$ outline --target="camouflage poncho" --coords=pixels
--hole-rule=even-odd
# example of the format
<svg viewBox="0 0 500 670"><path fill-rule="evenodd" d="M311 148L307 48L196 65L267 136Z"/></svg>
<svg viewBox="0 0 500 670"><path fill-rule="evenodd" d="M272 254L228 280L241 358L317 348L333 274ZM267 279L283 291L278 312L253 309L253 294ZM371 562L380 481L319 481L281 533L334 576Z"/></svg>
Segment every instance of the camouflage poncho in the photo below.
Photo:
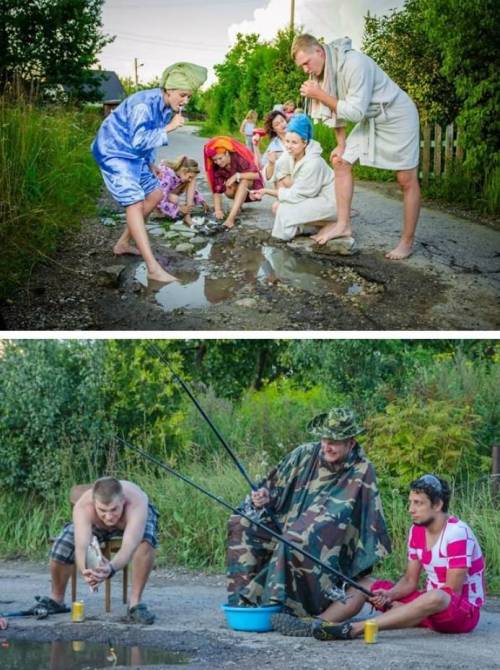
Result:
<svg viewBox="0 0 500 670"><path fill-rule="evenodd" d="M285 457L262 484L269 489L271 496L271 508L276 514L283 535L347 576L353 578L369 571L376 561L390 553L390 545L373 467L357 443L344 463L335 469L322 458L320 444L304 444ZM327 608L331 600L326 592L339 581L334 575L271 537L239 516L232 515L229 525L228 569L228 602L233 605L245 603L262 604L283 603L300 615L318 615ZM270 523L268 519L263 518L261 522Z"/></svg>

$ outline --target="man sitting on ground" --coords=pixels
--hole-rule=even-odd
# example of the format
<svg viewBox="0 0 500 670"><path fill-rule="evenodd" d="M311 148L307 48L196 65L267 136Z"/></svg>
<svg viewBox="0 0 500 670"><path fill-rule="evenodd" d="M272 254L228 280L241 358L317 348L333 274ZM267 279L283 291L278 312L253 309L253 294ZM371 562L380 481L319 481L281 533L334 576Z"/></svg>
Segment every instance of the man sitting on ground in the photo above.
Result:
<svg viewBox="0 0 500 670"><path fill-rule="evenodd" d="M349 577L358 580L370 573L374 564L389 553L390 547L374 470L355 438L363 429L357 425L353 412L345 408L334 408L315 417L309 424L307 429L317 440L297 447L274 468L258 490L252 493L251 502L256 511L262 514L261 520L272 527L275 520L283 536ZM318 616L331 606L332 588L338 586L336 576L296 551L278 542L261 529L255 529L246 518L232 515L229 524L228 571L228 601L230 605L260 605L283 604L287 611L273 616L274 629L284 634L302 635L302 616Z"/></svg>
<svg viewBox="0 0 500 670"><path fill-rule="evenodd" d="M408 540L408 563L405 575L395 584L384 580L374 581L366 577L360 583L375 594L370 600L377 610L387 610L376 618L379 630L397 629L411 627L425 627L441 633L469 633L476 627L480 616L480 609L484 602L484 588L483 584L484 562L480 547L472 531L466 523L447 513L451 490L446 481L431 474L427 474L410 483L409 512L413 521ZM312 634L319 640L350 639L362 635L365 621L347 622L361 610L366 598L361 592L352 589L348 592L351 597L345 604L335 603L311 624ZM423 567L427 575L426 591L418 591L418 578Z"/></svg>
<svg viewBox="0 0 500 670"><path fill-rule="evenodd" d="M156 618L141 601L143 591L154 563L158 529L158 513L148 500L148 496L136 485L131 482L108 477L99 479L79 497L74 506L72 523L67 523L52 547L50 565L52 584L51 596L39 600L48 610L49 614L69 611L64 604L65 590L75 562L88 585L93 589L132 562L132 587L129 608L129 621L144 624L152 624ZM104 558L102 564L93 570L86 568L86 553L94 534L101 543L113 537L122 537L122 546L110 561Z"/></svg>

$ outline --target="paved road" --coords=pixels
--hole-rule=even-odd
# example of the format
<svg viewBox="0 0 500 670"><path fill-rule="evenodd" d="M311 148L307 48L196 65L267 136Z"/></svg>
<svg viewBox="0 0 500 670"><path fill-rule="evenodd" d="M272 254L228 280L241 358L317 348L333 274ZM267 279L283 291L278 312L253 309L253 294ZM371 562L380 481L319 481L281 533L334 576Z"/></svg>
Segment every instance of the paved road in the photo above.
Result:
<svg viewBox="0 0 500 670"><path fill-rule="evenodd" d="M309 638L288 638L275 633L259 634L235 632L227 628L220 605L225 600L224 579L222 575L206 575L184 571L163 569L155 571L144 598L158 616L154 626L145 628L119 623L125 609L119 602L120 585L113 582L112 613L104 614L103 594L89 595L80 579L78 596L86 602L87 624L71 624L69 615L60 615L41 621L26 618L11 620L7 635L12 638L47 640L68 639L107 640L112 635L113 641L154 645L186 652L191 659L188 668L255 670L260 667L276 670L323 670L337 668L351 670L417 668L484 670L498 668L498 641L500 637L500 607L493 601L483 612L479 626L472 634L459 636L443 635L420 629L387 632L379 635L379 644L368 646L362 641L321 643ZM49 586L48 572L45 565L19 562L0 562L0 608L15 609L31 605L34 594L46 594Z"/></svg>
<svg viewBox="0 0 500 670"><path fill-rule="evenodd" d="M443 328L482 330L493 330L499 328L500 264L500 232L484 225L434 209L423 207L417 232L416 253L405 263L409 270L421 271L428 277L434 277L447 285L445 299L433 307L432 316L438 319L442 316ZM353 207L355 211L354 230L358 244L364 254L379 253L382 270L387 263L380 251L392 248L398 241L401 228L402 204L400 200L390 197L379 190L357 183L355 189ZM169 146L162 149L158 157L172 158L184 153L195 158L203 165L202 147L205 140L195 134L195 128L188 126L171 134ZM271 199L267 199L262 203L252 205L247 208L258 212L258 217L251 213L251 225L270 231L272 226Z"/></svg>

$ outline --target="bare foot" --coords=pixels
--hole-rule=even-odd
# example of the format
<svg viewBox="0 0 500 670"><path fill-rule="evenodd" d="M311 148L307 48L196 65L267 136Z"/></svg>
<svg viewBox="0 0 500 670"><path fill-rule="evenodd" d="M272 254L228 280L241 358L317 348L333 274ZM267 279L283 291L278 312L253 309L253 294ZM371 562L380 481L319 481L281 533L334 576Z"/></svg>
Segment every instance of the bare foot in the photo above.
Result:
<svg viewBox="0 0 500 670"><path fill-rule="evenodd" d="M311 236L311 239L315 240L318 244L322 245L334 238L351 237L352 233L351 225L349 224L330 223L325 226L315 235Z"/></svg>
<svg viewBox="0 0 500 670"><path fill-rule="evenodd" d="M413 252L413 244L401 241L400 241L396 248L386 253L385 256L387 259L394 260L401 260L409 257Z"/></svg>
<svg viewBox="0 0 500 670"><path fill-rule="evenodd" d="M6 630L8 626L8 624L7 619L3 618L0 617L0 630Z"/></svg>
<svg viewBox="0 0 500 670"><path fill-rule="evenodd" d="M113 253L118 256L121 255L141 255L139 250L137 248L125 243L117 243L113 248Z"/></svg>
<svg viewBox="0 0 500 670"><path fill-rule="evenodd" d="M194 222L193 221L190 215L186 215L183 220L184 224L185 224L190 227L192 226Z"/></svg>
<svg viewBox="0 0 500 670"><path fill-rule="evenodd" d="M148 269L148 273L147 274L148 280L154 281L162 283L170 283L179 280L174 276L166 272L159 264L151 270Z"/></svg>

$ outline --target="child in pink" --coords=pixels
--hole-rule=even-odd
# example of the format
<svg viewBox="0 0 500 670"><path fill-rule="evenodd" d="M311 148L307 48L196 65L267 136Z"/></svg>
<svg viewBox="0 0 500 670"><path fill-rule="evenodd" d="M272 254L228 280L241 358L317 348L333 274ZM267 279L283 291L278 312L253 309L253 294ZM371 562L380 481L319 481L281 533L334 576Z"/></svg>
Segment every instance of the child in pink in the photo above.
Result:
<svg viewBox="0 0 500 670"><path fill-rule="evenodd" d="M163 198L158 205L160 212L172 219L176 219L182 216L185 223L190 226L194 223L191 218L192 209L196 205L202 205L207 213L208 205L201 194L196 189L196 178L200 171L197 161L181 155L175 162L168 162L162 161L158 169L158 177L163 194ZM184 193L186 201L184 205L180 202Z"/></svg>

